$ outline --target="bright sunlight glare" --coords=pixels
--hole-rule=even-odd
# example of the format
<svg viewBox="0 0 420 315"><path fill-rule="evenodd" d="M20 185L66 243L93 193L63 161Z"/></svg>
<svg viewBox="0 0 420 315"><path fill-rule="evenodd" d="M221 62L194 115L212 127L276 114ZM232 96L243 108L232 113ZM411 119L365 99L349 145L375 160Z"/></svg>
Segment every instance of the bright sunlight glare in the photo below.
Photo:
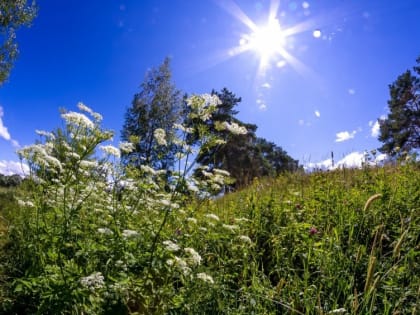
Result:
<svg viewBox="0 0 420 315"><path fill-rule="evenodd" d="M257 26L256 29L252 34L246 35L241 39L240 44L246 45L246 50L256 51L259 55L261 59L261 63L265 65L274 57L282 52L286 41L281 29L280 24L277 18L271 18L266 25L262 26Z"/></svg>

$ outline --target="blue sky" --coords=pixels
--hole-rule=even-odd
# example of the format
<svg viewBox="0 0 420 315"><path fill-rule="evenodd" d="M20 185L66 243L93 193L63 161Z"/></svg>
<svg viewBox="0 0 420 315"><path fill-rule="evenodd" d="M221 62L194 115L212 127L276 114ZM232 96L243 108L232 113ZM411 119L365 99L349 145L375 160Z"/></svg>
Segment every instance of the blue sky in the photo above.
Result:
<svg viewBox="0 0 420 315"><path fill-rule="evenodd" d="M118 140L125 112L144 77L146 70L158 66L167 55L172 58L173 79L177 87L187 93L206 93L226 87L243 99L238 107L240 120L258 125L257 135L274 142L302 163L325 163L333 150L336 162L344 158L351 165L364 151L380 147L374 132L376 119L387 113L388 87L401 73L415 65L415 60L420 54L420 28L417 23L420 13L420 1L416 0L327 0L323 1L263 0L258 1L188 0L124 1L74 0L70 1L38 0L39 13L31 28L18 30L17 37L20 47L20 54L8 82L0 87L0 172L7 173L16 169L16 149L33 143L37 138L35 129L50 130L61 125L59 107L74 110L80 101L104 115L104 127L117 131L114 139ZM280 31L273 31L265 51L259 51L255 45L267 45L255 36L264 32L270 15Z"/></svg>

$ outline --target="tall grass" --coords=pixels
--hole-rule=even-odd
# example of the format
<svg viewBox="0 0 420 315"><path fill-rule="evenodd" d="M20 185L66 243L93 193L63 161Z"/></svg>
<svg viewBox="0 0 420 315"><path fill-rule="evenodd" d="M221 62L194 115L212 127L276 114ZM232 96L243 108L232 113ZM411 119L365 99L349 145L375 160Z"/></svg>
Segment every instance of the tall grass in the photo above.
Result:
<svg viewBox="0 0 420 315"><path fill-rule="evenodd" d="M23 194L14 193L8 211L4 211L0 285L0 313L5 314L415 314L419 313L420 273L420 166L413 162L379 168L347 169L324 172L284 174L275 179L257 180L248 188L219 198L209 198L206 192L222 182L221 173L206 173L205 181L190 182L182 174L168 183L166 174L146 167L122 173L116 160L119 151L105 145L106 158L91 154L111 135L101 129L96 119L93 125L80 120L67 125L68 137L62 137L60 141L47 134L45 143L24 151L35 176L21 187ZM49 158L52 149L64 150L60 161Z"/></svg>

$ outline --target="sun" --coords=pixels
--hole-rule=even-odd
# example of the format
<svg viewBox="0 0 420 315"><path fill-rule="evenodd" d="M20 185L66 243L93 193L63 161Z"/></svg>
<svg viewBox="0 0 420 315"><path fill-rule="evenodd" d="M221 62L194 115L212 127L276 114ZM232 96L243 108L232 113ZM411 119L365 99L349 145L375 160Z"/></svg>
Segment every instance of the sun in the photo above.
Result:
<svg viewBox="0 0 420 315"><path fill-rule="evenodd" d="M266 24L261 26L256 25L254 30L251 33L243 35L243 36L240 40L240 44L244 50L255 51L259 56L261 65L266 66L274 59L279 56L281 56L285 49L286 37L283 32L281 28L279 20L276 18L270 18Z"/></svg>
<svg viewBox="0 0 420 315"><path fill-rule="evenodd" d="M257 56L259 63L257 73L257 77L264 78L268 70L273 67L282 68L289 64L294 70L303 75L311 71L293 54L294 47L295 35L312 29L316 20L310 19L297 24L287 26L283 25L281 19L285 14L278 15L280 7L280 0L270 0L270 5L266 22L259 24L254 21L238 6L234 0L215 0L223 9L248 28L248 32L240 35L238 45L229 49L224 59L231 58L241 54L249 52L253 53ZM320 30L316 30L313 35L316 39L320 37Z"/></svg>

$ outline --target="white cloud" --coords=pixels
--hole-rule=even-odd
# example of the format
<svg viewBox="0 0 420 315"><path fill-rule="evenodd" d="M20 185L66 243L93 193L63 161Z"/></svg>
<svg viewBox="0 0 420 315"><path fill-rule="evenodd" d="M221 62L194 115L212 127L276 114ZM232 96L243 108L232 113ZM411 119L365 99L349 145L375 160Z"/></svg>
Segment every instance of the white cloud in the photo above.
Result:
<svg viewBox="0 0 420 315"><path fill-rule="evenodd" d="M266 82L262 84L261 87L265 88L270 89L271 87L270 83Z"/></svg>
<svg viewBox="0 0 420 315"><path fill-rule="evenodd" d="M335 142L341 142L346 141L355 137L356 132L355 130L351 132L351 133L347 131L339 132L336 134L336 138Z"/></svg>
<svg viewBox="0 0 420 315"><path fill-rule="evenodd" d="M318 110L314 110L316 111L314 112L315 116L319 118L320 116L320 112Z"/></svg>
<svg viewBox="0 0 420 315"><path fill-rule="evenodd" d="M375 165L380 164L387 160L388 156L385 154L380 154L374 157L374 159L371 155L372 160L366 161L366 152L360 152L356 151L352 152L345 156L333 165L331 159L327 159L323 161L315 163L309 163L304 166L305 170L331 170L339 168L361 168L364 163L368 163L370 165Z"/></svg>
<svg viewBox="0 0 420 315"><path fill-rule="evenodd" d="M0 105L0 137L4 138L4 139L9 141L11 138L10 134L9 134L8 130L3 124L2 118L4 114L3 109Z"/></svg>
<svg viewBox="0 0 420 315"><path fill-rule="evenodd" d="M353 168L357 168L361 167L365 159L365 154L360 152L355 151L347 155L336 163L335 168L342 167Z"/></svg>
<svg viewBox="0 0 420 315"><path fill-rule="evenodd" d="M262 103L259 105L259 109L263 111L265 111L267 108L266 104Z"/></svg>
<svg viewBox="0 0 420 315"><path fill-rule="evenodd" d="M348 94L353 95L357 92L353 89L351 88L350 88L348 90Z"/></svg>
<svg viewBox="0 0 420 315"><path fill-rule="evenodd" d="M276 65L278 68L282 68L282 67L286 66L286 61L285 60L281 60L279 61L278 61Z"/></svg>
<svg viewBox="0 0 420 315"><path fill-rule="evenodd" d="M18 174L23 176L24 175L28 175L29 173L29 169L28 165L21 163L22 162L12 161L0 160L0 173L4 174L5 175L9 175Z"/></svg>
<svg viewBox="0 0 420 315"><path fill-rule="evenodd" d="M302 126L303 126L305 122L304 121L303 119L300 119L298 122L299 125Z"/></svg>
<svg viewBox="0 0 420 315"><path fill-rule="evenodd" d="M11 144L12 142L13 147L18 148L20 148L20 146L19 142L13 139L11 139Z"/></svg>
<svg viewBox="0 0 420 315"><path fill-rule="evenodd" d="M371 129L371 136L375 138L377 138L379 135L380 128L379 121L376 121L372 124Z"/></svg>

